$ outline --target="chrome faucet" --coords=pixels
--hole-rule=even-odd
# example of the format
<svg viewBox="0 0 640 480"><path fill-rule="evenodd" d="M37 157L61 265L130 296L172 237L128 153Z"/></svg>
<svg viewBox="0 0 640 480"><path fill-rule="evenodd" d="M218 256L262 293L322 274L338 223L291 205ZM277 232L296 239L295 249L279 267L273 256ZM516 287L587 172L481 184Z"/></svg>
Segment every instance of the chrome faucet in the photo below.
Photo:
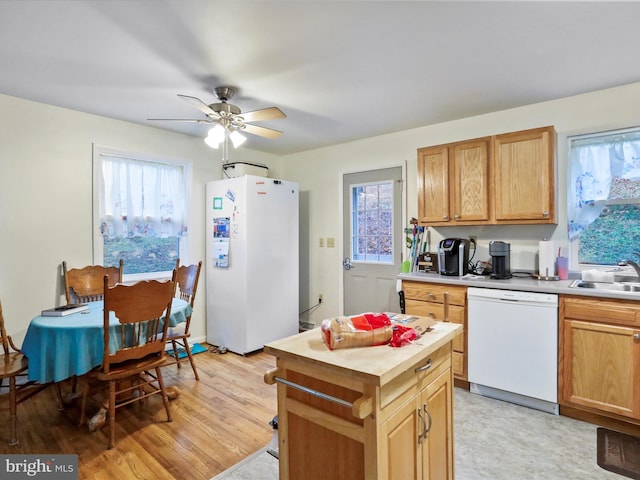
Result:
<svg viewBox="0 0 640 480"><path fill-rule="evenodd" d="M636 274L639 278L640 280L640 266L637 262L633 260L628 259L622 261L617 264L620 266L630 266L635 270ZM640 252L633 252L633 254L640 258Z"/></svg>

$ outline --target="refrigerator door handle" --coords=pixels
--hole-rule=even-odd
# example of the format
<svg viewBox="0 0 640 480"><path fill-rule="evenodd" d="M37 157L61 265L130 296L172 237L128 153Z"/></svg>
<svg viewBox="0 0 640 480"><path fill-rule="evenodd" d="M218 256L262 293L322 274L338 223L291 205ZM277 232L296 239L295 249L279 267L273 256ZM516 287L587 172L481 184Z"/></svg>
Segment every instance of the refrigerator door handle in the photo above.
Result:
<svg viewBox="0 0 640 480"><path fill-rule="evenodd" d="M344 270L349 270L352 268L354 268L354 266L351 262L349 257L345 257L343 261L343 264Z"/></svg>

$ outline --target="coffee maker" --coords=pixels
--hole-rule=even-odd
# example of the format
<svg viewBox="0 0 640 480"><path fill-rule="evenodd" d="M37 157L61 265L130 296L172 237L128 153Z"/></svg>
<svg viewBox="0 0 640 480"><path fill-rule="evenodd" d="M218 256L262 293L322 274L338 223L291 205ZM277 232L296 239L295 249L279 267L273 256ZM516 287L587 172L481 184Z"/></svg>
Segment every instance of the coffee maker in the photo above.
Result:
<svg viewBox="0 0 640 480"><path fill-rule="evenodd" d="M448 238L439 242L438 249L438 267L440 275L453 276L461 276L468 273L469 253L469 240L461 238Z"/></svg>
<svg viewBox="0 0 640 480"><path fill-rule="evenodd" d="M491 241L489 244L489 253L492 258L492 272L489 278L496 279L507 279L512 277L510 270L510 244L502 241Z"/></svg>

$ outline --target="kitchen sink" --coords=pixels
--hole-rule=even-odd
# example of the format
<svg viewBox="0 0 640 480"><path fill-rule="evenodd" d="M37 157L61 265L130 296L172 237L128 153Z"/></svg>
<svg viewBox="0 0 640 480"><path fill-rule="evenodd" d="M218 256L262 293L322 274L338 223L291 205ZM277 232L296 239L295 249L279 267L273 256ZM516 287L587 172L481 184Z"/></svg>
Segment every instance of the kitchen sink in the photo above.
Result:
<svg viewBox="0 0 640 480"><path fill-rule="evenodd" d="M576 280L570 284L570 288L584 288L607 291L624 292L640 292L640 282L615 282L611 283L607 282L600 282L580 280Z"/></svg>
<svg viewBox="0 0 640 480"><path fill-rule="evenodd" d="M640 280L638 276L633 276L617 275L617 273L614 277L614 282L631 283L636 284L640 284Z"/></svg>

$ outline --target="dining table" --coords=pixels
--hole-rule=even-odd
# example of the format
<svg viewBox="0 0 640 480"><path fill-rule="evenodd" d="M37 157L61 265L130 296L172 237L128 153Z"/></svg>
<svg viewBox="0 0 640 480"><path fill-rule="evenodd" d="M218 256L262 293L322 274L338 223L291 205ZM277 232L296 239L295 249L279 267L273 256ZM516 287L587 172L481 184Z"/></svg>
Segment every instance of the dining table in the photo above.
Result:
<svg viewBox="0 0 640 480"><path fill-rule="evenodd" d="M102 364L104 345L104 308L103 301L87 302L88 310L58 317L40 315L33 318L30 323L21 348L22 353L28 358L29 364L28 378L43 384L62 381L68 378L83 375ZM192 309L189 303L177 297L172 301L169 323L169 327L173 327L186 320L191 313ZM114 313L110 312L110 342L118 342L117 332L120 328L120 324ZM114 344L109 348L114 352L118 346Z"/></svg>

